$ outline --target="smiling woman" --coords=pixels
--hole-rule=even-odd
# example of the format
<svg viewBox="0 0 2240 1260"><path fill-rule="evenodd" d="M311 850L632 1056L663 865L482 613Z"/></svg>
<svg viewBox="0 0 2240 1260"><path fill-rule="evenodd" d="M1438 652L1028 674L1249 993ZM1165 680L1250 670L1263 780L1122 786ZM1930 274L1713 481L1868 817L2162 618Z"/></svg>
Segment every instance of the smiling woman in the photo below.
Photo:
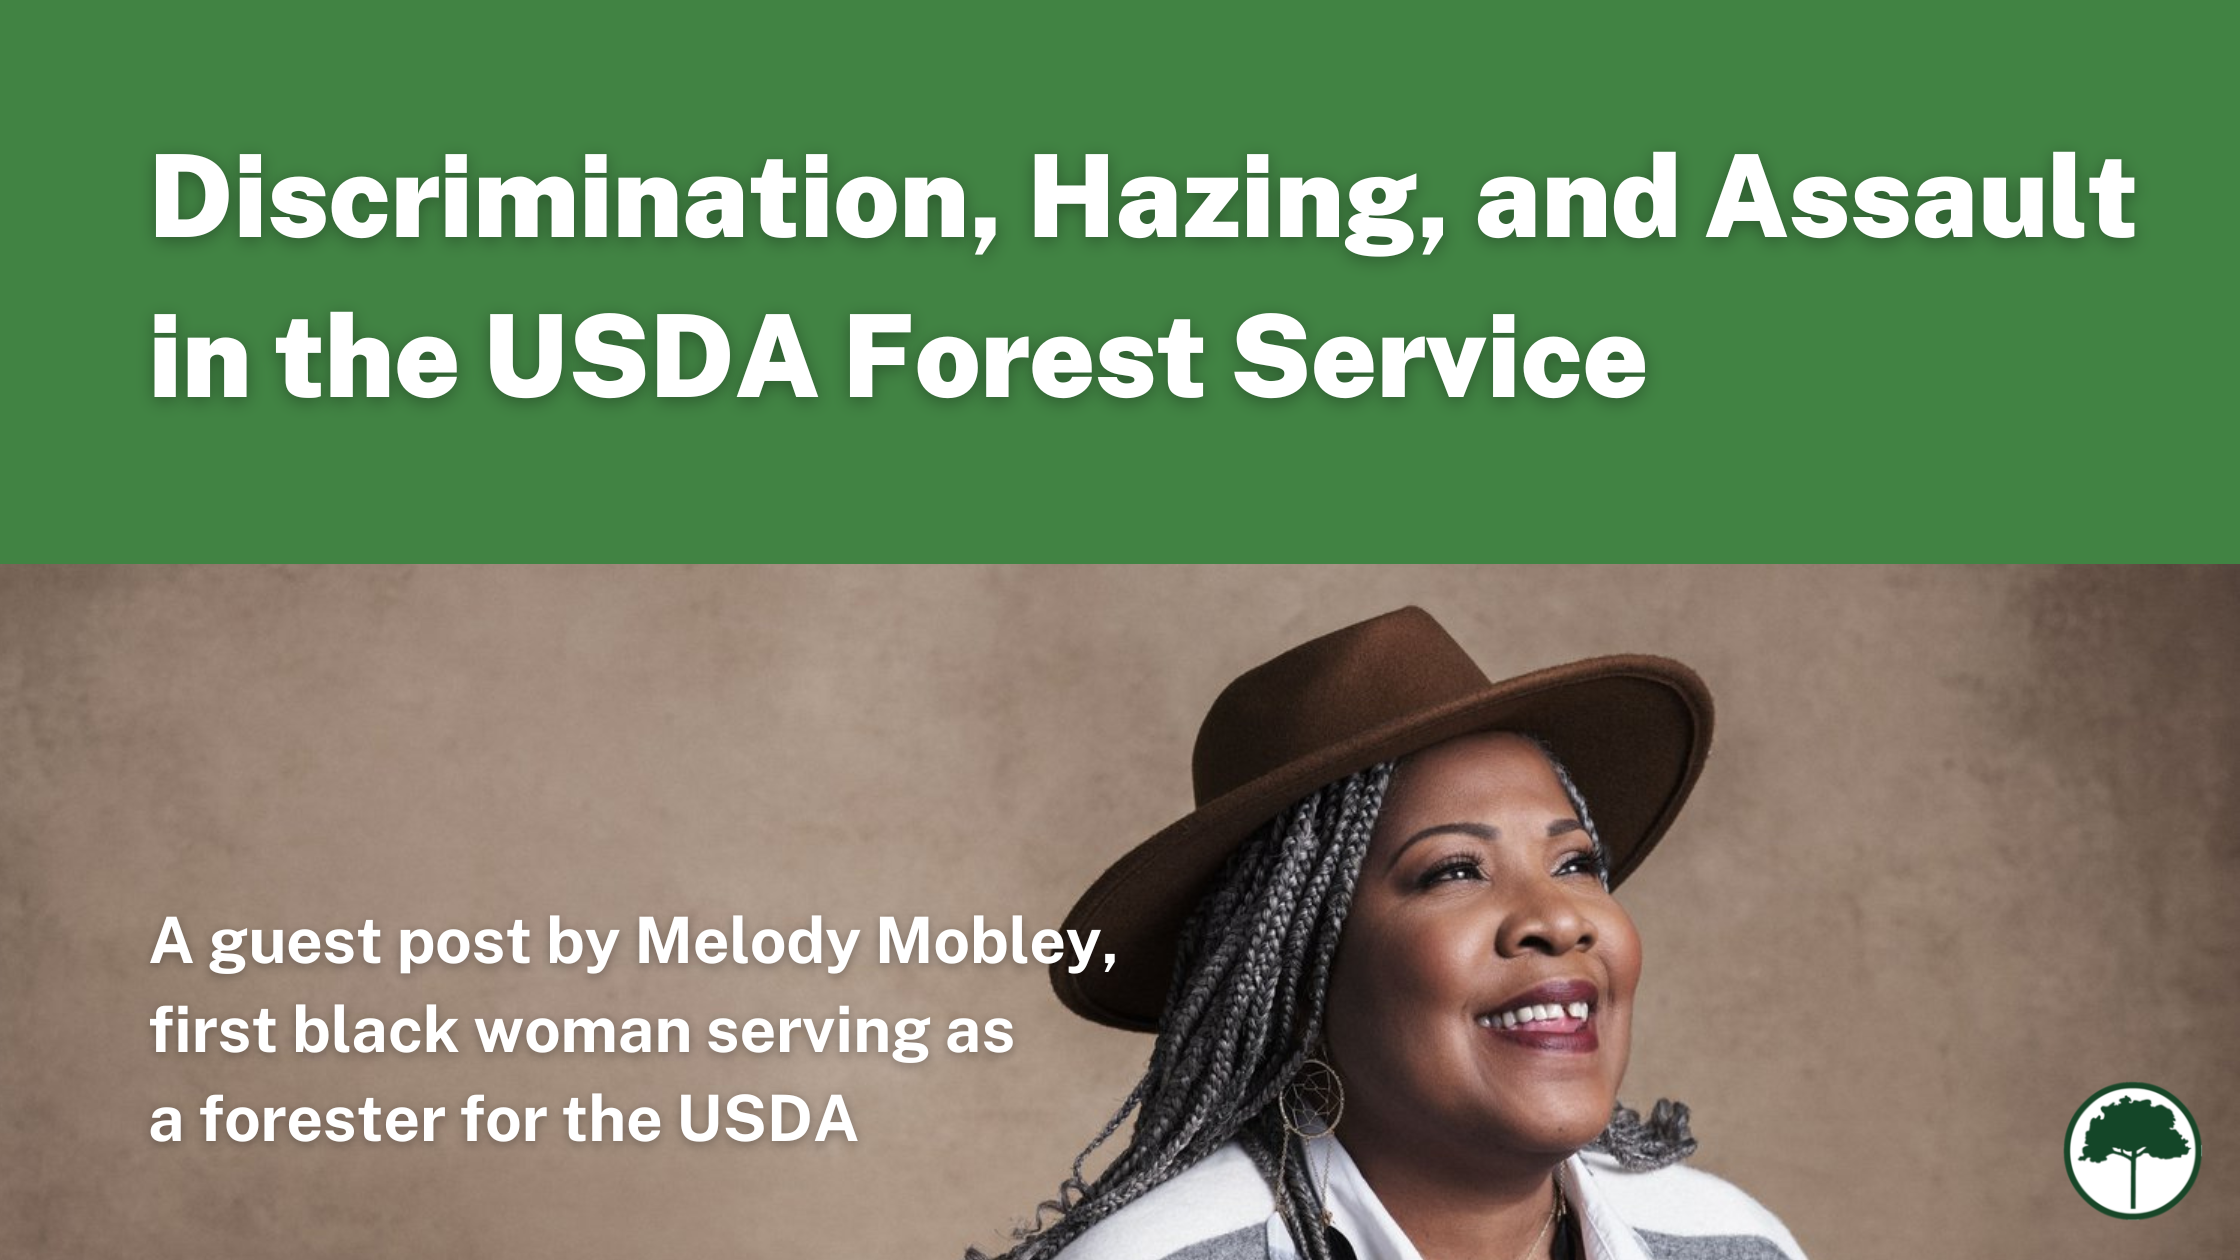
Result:
<svg viewBox="0 0 2240 1260"><path fill-rule="evenodd" d="M1591 1142L1607 1124L1627 1060L1630 1010L1642 963L1639 937L1602 882L1602 855L1540 746L1514 734L1463 736L1410 756L1399 765L1362 870L1331 985L1326 1032L1330 1063L1349 1084L1343 1144L1395 1213L1425 1222L1467 1212L1467 1187L1511 1182L1534 1190L1548 1181L1549 1167Z"/></svg>
<svg viewBox="0 0 2240 1260"><path fill-rule="evenodd" d="M1732 1185L1678 1164L1694 1151L1685 1108L1661 1101L1647 1123L1618 1103L1643 952L1631 920L1610 894L1668 829L1702 767L1711 731L1710 695L1688 668L1658 657L1602 657L1493 683L1421 609L1406 608L1313 640L1239 677L1212 705L1193 754L1197 809L1117 861L1077 903L1067 927L1102 930L1121 961L1107 972L1051 972L1060 999L1097 1023L1159 1033L1143 1077L1008 1254L1009 1260L1242 1260L1246 1258L1704 1260L1802 1258L1781 1222ZM1086 1162L1133 1115L1128 1145L1092 1178Z"/></svg>

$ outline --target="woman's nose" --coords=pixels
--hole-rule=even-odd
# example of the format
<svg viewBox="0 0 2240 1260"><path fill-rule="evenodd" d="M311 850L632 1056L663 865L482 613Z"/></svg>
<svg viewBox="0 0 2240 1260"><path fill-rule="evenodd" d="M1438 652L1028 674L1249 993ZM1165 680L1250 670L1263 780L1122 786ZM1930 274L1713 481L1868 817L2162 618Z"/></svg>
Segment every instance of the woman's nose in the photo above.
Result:
<svg viewBox="0 0 2240 1260"><path fill-rule="evenodd" d="M1512 908L1500 926L1495 945L1503 957L1518 957L1532 952L1555 956L1593 947L1594 931L1591 921L1567 890L1551 882L1535 884L1530 896Z"/></svg>

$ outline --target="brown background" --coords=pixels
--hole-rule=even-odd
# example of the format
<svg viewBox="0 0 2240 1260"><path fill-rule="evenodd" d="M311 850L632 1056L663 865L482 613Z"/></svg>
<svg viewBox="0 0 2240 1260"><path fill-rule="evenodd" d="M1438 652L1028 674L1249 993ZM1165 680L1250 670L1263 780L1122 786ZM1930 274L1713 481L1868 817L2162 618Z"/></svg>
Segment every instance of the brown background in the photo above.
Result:
<svg viewBox="0 0 2240 1260"><path fill-rule="evenodd" d="M12 1255L954 1255L1028 1210L1132 1082L1149 1042L1066 1017L1033 967L880 968L871 940L879 914L1003 915L1051 926L1104 862L1187 807L1187 751L1206 703L1234 673L1303 638L1408 601L1427 605L1495 676L1608 650L1662 651L1696 664L1720 698L1719 742L1693 805L1625 895L1649 948L1628 1097L1689 1100L1709 1167L1780 1212L1814 1257L2230 1255L2240 1243L2236 1189L2240 814L2240 582L2231 571L1092 570L1088 571L12 571L0 577L0 1253ZM156 1056L146 1020L166 1001L210 1017L274 1008L286 1046L295 1002L349 1002L357 1014L690 1016L859 1014L1011 1017L1019 1045L1006 1057L678 1056L483 1056L462 1017L458 1057ZM581 1145L514 1143L204 1145L196 1109L207 1092L252 1105L428 1104L559 1104L594 1090L674 1119L679 1092L847 1094L860 1143ZM396 929L543 924L620 927L627 956L639 913L793 928L812 911L867 934L844 977L781 968L468 966L395 974ZM2088 1209L2062 1175L2062 1130L2088 1093L2126 1079L2158 1082L2189 1102L2208 1151L2194 1193L2163 1218L2121 1223ZM212 928L354 926L369 916L384 928L384 966L203 969ZM183 918L198 966L147 965L164 914ZM168 1103L187 1113L186 1143L152 1144L148 1113Z"/></svg>

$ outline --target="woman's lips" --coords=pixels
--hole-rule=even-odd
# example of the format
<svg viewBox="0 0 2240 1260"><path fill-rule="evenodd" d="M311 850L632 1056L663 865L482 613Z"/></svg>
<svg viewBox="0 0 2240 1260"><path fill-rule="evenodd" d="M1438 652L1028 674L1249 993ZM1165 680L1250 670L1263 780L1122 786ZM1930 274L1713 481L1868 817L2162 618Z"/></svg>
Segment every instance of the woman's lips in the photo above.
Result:
<svg viewBox="0 0 2240 1260"><path fill-rule="evenodd" d="M1489 1036L1530 1049L1574 1053L1591 1053L1599 1048L1594 1016L1575 1017L1567 1014L1551 1019L1521 1022L1512 1027L1480 1020L1480 1026Z"/></svg>
<svg viewBox="0 0 2240 1260"><path fill-rule="evenodd" d="M1499 1039L1531 1049L1578 1053L1591 1052L1599 1048L1596 1024L1598 993L1593 984L1574 980L1542 984L1503 1003L1498 1009L1476 1016L1477 1025Z"/></svg>

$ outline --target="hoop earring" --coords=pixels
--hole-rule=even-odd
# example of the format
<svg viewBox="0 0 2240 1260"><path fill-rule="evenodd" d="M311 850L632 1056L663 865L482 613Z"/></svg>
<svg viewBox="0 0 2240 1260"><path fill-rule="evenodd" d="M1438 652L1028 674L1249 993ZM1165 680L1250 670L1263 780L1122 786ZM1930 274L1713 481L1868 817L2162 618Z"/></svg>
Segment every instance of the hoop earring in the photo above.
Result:
<svg viewBox="0 0 2240 1260"><path fill-rule="evenodd" d="M1342 1118L1345 1100L1342 1079L1326 1057L1327 1049L1319 1048L1304 1061L1289 1087L1279 1096L1279 1109L1285 1130L1304 1144L1332 1134Z"/></svg>
<svg viewBox="0 0 2240 1260"><path fill-rule="evenodd" d="M1309 1147L1316 1140L1333 1136L1344 1110L1344 1090L1342 1080L1327 1058L1327 1046L1319 1046L1305 1061L1291 1083L1277 1096L1279 1117L1287 1139L1296 1139L1311 1169L1313 1161ZM1318 1177L1312 1178L1322 1225L1327 1229L1333 1224L1333 1214L1328 1204L1329 1155L1326 1151ZM1280 1151L1277 1176L1279 1209L1285 1203L1281 1192L1291 1141L1285 1140Z"/></svg>

